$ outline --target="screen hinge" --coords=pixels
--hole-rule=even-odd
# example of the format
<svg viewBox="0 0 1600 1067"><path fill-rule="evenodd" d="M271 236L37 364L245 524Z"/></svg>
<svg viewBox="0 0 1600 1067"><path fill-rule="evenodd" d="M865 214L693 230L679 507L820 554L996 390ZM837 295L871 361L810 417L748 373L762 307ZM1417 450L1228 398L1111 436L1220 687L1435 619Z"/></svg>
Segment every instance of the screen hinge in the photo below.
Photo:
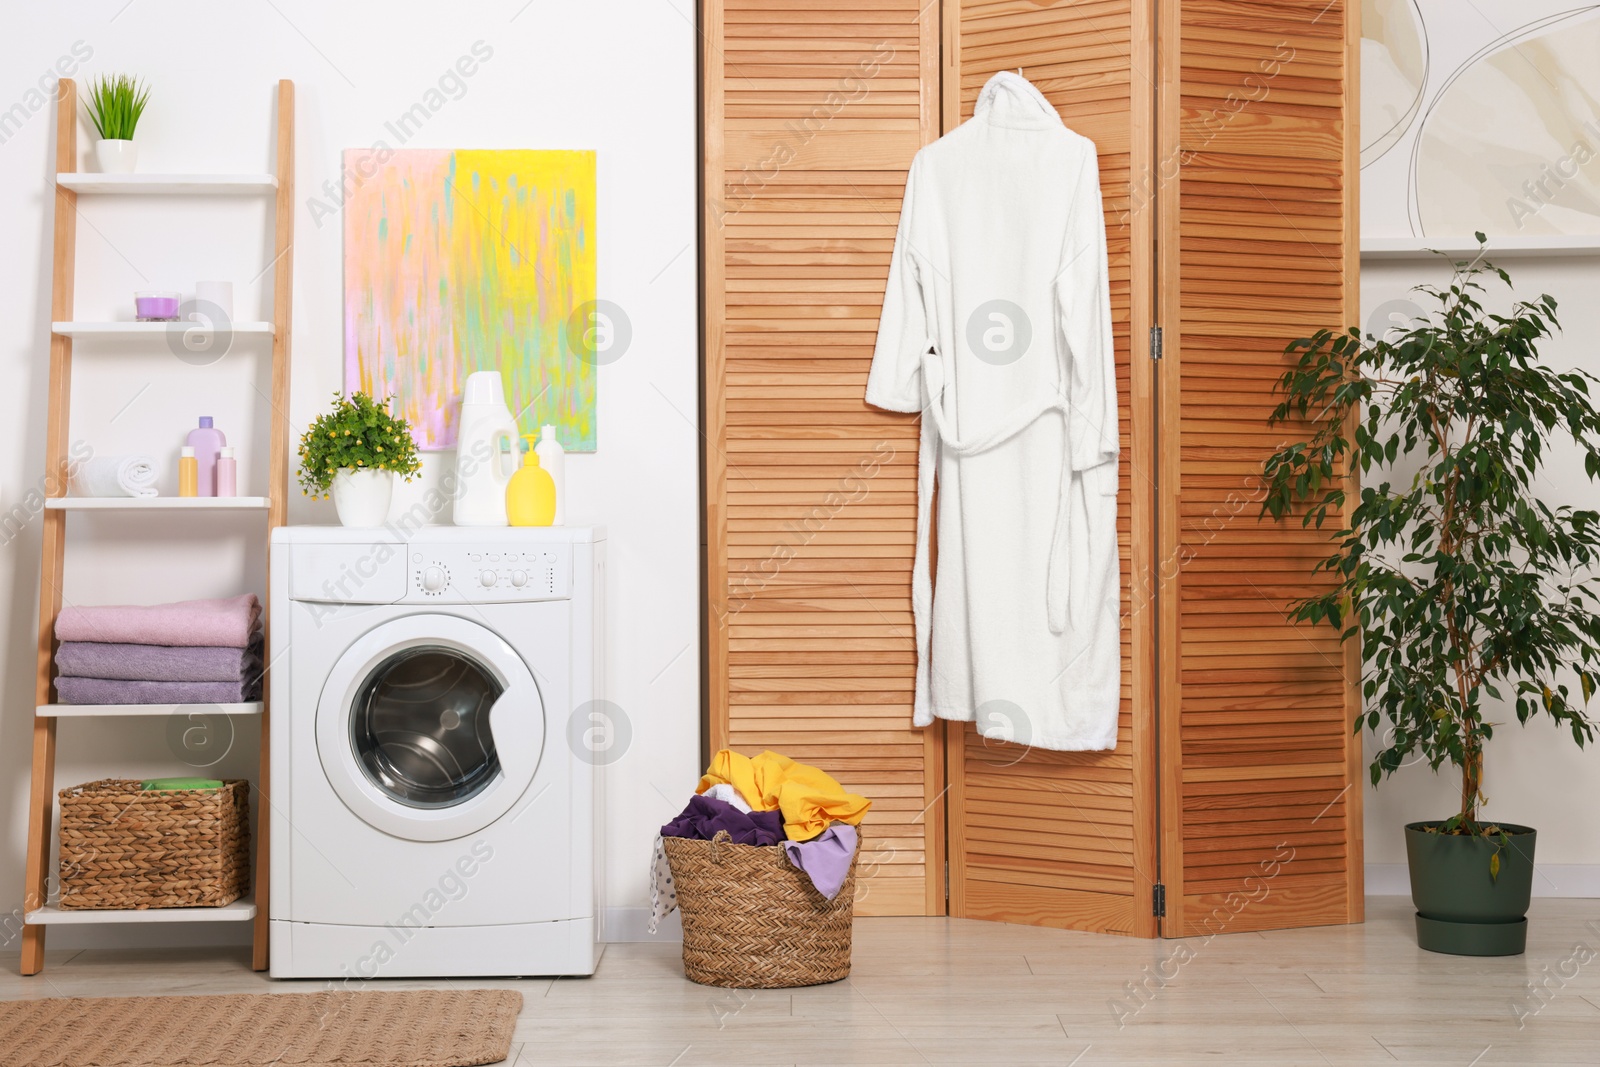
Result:
<svg viewBox="0 0 1600 1067"><path fill-rule="evenodd" d="M1163 329L1158 325L1150 327L1150 355L1153 360L1160 361L1163 357Z"/></svg>
<svg viewBox="0 0 1600 1067"><path fill-rule="evenodd" d="M1152 900L1153 916L1163 919L1166 915L1166 893L1164 883L1154 883L1152 893Z"/></svg>

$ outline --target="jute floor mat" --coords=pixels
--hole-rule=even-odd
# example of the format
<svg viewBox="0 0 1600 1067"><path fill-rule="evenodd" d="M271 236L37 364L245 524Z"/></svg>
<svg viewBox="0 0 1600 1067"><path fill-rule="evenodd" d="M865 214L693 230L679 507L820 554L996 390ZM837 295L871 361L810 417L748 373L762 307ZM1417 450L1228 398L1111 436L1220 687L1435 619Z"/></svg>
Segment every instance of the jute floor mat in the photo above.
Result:
<svg viewBox="0 0 1600 1067"><path fill-rule="evenodd" d="M523 998L519 992L500 990L418 990L107 998L51 998L0 1003L0 1063L7 1067L227 1067L360 1064L364 1067L469 1067L506 1059Z"/></svg>

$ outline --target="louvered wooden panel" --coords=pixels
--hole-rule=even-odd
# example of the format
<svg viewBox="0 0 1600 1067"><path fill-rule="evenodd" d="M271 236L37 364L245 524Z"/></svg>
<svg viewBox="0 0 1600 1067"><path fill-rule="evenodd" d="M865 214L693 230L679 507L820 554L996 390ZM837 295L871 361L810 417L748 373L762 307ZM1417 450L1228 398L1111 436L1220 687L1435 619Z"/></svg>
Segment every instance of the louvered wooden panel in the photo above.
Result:
<svg viewBox="0 0 1600 1067"><path fill-rule="evenodd" d="M1151 573L1153 555L1152 376L1146 349L1152 300L1151 189L1134 176L1148 174L1152 164L1153 69L1152 6L1148 0L1040 3L1029 0L946 0L946 129L971 116L980 87L998 70L1020 68L1054 105L1069 127L1097 142L1106 217L1122 435L1118 526L1123 578L1123 698L1117 750L1110 753L1067 753L1036 750L985 740L968 724L949 724L950 909L951 915L1155 936L1150 897L1156 861Z"/></svg>
<svg viewBox="0 0 1600 1067"><path fill-rule="evenodd" d="M875 803L864 829L869 846L858 876L858 911L865 914L940 914L943 904L942 731L911 728L914 646L909 594L915 523L917 421L867 407L863 395L907 169L917 148L938 134L938 7L911 0L855 0L799 6L789 0L710 0L702 5L704 110L706 363L705 399L710 742L752 753L768 747L824 768Z"/></svg>
<svg viewBox="0 0 1600 1067"><path fill-rule="evenodd" d="M1163 877L1167 887L1169 936L1358 921L1362 913L1359 739L1351 736L1358 666L1331 629L1290 626L1285 606L1321 584L1310 565L1328 550L1328 531L1258 520L1261 461L1300 427L1268 428L1273 383L1288 365L1282 351L1289 340L1355 320L1355 8L1345 0L1183 0L1164 14L1168 84L1177 87L1163 105L1163 158L1177 162L1178 180L1161 188L1162 318L1167 327L1167 361L1162 370L1163 557L1175 561L1162 593L1162 623Z"/></svg>

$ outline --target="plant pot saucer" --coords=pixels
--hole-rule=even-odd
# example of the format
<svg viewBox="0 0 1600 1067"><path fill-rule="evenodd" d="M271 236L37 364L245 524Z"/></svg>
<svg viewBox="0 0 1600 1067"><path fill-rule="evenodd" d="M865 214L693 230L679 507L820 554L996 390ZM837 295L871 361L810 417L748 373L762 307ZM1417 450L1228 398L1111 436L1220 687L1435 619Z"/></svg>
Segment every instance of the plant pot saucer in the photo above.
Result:
<svg viewBox="0 0 1600 1067"><path fill-rule="evenodd" d="M1473 922L1456 922L1428 918L1419 913L1416 916L1416 928L1419 947L1432 952L1456 955L1479 956L1501 956L1521 954L1525 951L1528 925L1525 917L1511 922L1497 923Z"/></svg>

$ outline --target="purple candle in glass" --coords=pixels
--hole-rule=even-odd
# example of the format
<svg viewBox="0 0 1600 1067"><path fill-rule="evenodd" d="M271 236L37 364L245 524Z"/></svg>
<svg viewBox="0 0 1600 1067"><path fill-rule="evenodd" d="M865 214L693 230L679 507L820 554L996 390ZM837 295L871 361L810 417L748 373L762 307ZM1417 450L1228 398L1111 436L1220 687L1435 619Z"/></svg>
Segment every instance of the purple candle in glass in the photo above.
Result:
<svg viewBox="0 0 1600 1067"><path fill-rule="evenodd" d="M181 294L174 291L135 291L136 320L141 322L154 321L177 321Z"/></svg>

